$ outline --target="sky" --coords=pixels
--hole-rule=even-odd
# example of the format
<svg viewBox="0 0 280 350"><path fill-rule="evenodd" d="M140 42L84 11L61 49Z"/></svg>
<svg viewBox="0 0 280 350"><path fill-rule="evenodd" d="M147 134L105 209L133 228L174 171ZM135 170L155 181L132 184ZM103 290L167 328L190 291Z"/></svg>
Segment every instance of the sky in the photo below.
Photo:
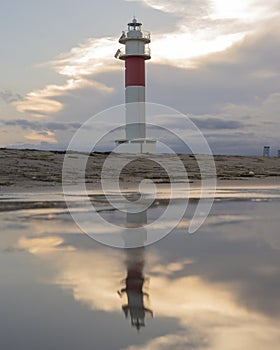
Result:
<svg viewBox="0 0 280 350"><path fill-rule="evenodd" d="M146 102L164 105L188 116L203 133L214 154L261 155L264 144L271 146L271 154L275 156L280 146L279 130L280 102L280 0L172 0L105 0L101 2L92 0L26 1L13 0L0 3L1 28L0 35L1 48L0 113L0 147L51 149L66 149L75 131L91 117L107 109L124 103L124 69L123 62L114 58L115 51L122 45L117 42L121 33L134 15L143 23L143 29L151 32L152 38L151 46L152 59L146 63L147 79ZM178 118L169 118L168 125L161 121L160 126L170 128L172 132L184 129L184 122ZM181 146L172 143L176 152L182 151ZM97 136L93 129L91 135L93 141Z"/></svg>

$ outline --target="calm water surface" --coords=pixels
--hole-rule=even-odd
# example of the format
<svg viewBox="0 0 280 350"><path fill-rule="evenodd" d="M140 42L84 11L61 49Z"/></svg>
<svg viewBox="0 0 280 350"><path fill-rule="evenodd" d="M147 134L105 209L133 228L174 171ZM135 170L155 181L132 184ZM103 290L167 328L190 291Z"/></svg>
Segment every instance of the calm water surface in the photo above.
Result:
<svg viewBox="0 0 280 350"><path fill-rule="evenodd" d="M11 208L0 213L1 229L0 238L0 349L6 350L59 349L134 350L201 349L214 350L265 349L278 350L280 342L280 193L279 188L252 191L227 189L220 193L206 222L200 230L193 235L187 234L188 214L179 226L169 235L155 244L145 248L131 249L119 249L107 247L81 233L66 210L59 205L60 195L40 195L31 199L38 204L28 207L21 203L22 211L13 203L25 202L31 198L24 196L1 196L0 204L8 200ZM152 221L164 208L165 202L160 202L146 213L148 221ZM125 218L106 207L102 215L113 222L120 222ZM58 201L50 208L44 208L45 199ZM195 203L190 203L190 212L195 208ZM83 211L81 205L77 210Z"/></svg>

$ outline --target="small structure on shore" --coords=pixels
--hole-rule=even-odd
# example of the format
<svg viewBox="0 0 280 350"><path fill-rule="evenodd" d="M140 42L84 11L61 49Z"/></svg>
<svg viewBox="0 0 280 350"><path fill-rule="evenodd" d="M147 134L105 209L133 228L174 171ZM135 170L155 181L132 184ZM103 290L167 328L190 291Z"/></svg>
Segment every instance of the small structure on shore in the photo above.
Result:
<svg viewBox="0 0 280 350"><path fill-rule="evenodd" d="M116 51L115 58L125 61L125 93L126 115L126 122L125 139L115 141L118 147L116 151L118 153L156 153L156 140L146 138L146 126L145 93L145 61L151 59L149 44L151 40L149 32L142 32L142 23L138 22L135 17L128 25L128 31L123 31L118 43L125 45L125 50L121 49Z"/></svg>
<svg viewBox="0 0 280 350"><path fill-rule="evenodd" d="M263 152L263 156L265 157L269 157L270 155L270 146L264 146Z"/></svg>

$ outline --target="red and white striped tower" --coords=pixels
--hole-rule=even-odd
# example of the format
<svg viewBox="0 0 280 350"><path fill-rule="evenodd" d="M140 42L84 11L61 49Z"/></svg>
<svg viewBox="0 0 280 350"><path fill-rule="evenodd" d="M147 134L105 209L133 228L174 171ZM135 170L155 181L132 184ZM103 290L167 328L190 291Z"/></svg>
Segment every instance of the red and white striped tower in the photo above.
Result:
<svg viewBox="0 0 280 350"><path fill-rule="evenodd" d="M117 58L125 61L125 92L126 114L126 138L122 140L117 140L115 144L120 145L117 152L124 153L155 153L156 147L156 140L146 138L145 101L145 60L151 59L149 46L150 40L150 33L141 31L142 24L140 23L134 18L128 25L128 30L123 32L119 40L120 43L125 45L125 50L118 50L115 56Z"/></svg>

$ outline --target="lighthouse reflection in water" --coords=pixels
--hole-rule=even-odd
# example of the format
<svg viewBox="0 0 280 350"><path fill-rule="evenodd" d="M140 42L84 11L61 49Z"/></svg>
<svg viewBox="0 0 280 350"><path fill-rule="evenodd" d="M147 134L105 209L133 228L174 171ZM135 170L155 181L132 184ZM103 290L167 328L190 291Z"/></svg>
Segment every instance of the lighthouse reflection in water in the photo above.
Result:
<svg viewBox="0 0 280 350"><path fill-rule="evenodd" d="M126 278L122 282L126 285L117 293L123 298L126 294L127 302L122 307L123 310L126 317L131 319L131 325L138 330L145 326L145 319L147 315L153 317L153 313L151 309L148 308L149 300L149 295L147 291L149 280L144 276L145 258L145 251L144 244L147 238L147 233L143 225L147 224L147 211L136 213L127 213L127 227L133 228L133 230L126 232L123 238L124 238L125 246L131 246L132 241L137 244L140 248L125 248L125 262L127 270Z"/></svg>

